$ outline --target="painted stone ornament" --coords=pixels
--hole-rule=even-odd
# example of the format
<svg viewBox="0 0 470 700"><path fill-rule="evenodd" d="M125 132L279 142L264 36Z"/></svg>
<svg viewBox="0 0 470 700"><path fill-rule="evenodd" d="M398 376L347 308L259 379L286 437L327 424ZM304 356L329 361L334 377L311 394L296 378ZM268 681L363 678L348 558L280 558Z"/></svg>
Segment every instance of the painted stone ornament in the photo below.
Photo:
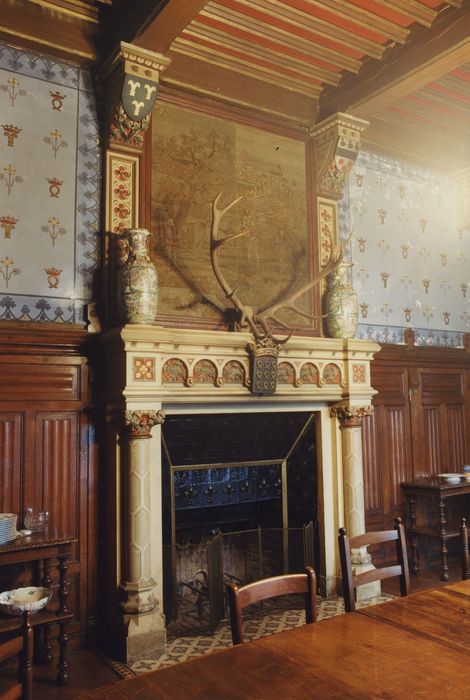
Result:
<svg viewBox="0 0 470 700"><path fill-rule="evenodd" d="M327 325L329 336L333 338L352 338L356 336L358 320L358 307L356 294L348 279L348 271L350 264L344 263L339 265L333 274L331 284L327 292L326 299Z"/></svg>
<svg viewBox="0 0 470 700"><path fill-rule="evenodd" d="M117 278L118 284L118 297L121 321L130 324L141 324L154 322L157 313L158 293L158 279L156 270L147 253L147 245L151 232L145 229L128 229L122 236L127 248L127 255L122 255L119 261L119 266Z"/></svg>

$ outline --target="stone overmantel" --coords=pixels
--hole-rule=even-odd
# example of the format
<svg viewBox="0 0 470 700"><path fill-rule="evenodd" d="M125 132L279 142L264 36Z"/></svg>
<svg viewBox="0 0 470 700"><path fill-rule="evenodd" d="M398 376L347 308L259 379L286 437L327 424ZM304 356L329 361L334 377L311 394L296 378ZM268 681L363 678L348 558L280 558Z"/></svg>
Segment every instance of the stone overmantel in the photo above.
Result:
<svg viewBox="0 0 470 700"><path fill-rule="evenodd" d="M370 362L381 347L375 343L362 340L293 336L280 352L277 364L281 369L276 392L273 396L254 396L250 390L250 360L247 348L253 337L249 333L193 330L168 328L151 325L129 325L105 332L102 337L108 374L107 389L109 399L123 397L129 402L144 401L195 403L260 402L264 403L286 401L320 402L328 404L347 401L351 405L369 405L375 392L370 383Z"/></svg>

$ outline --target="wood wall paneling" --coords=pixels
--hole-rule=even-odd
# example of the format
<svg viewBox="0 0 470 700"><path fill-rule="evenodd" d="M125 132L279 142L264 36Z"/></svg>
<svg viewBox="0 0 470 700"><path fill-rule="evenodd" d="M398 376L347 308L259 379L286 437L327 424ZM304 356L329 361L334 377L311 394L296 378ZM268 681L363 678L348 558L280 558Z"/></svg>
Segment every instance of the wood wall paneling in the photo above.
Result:
<svg viewBox="0 0 470 700"><path fill-rule="evenodd" d="M89 587L88 576L89 564L96 573L96 513L97 495L89 490L97 488L96 461L88 460L89 423L88 368L84 348L87 332L69 334L63 329L39 328L36 336L28 323L21 328L15 327L14 332L2 331L0 338L0 505L1 511L18 513L20 527L25 507L49 511L50 527L74 536L78 541L69 564L69 604L76 618L69 628L73 646L86 643L88 610L95 610L95 599L89 599L89 590L96 596L96 588ZM11 572L17 582L26 585L34 574L26 570ZM57 586L57 575L53 567L53 586Z"/></svg>

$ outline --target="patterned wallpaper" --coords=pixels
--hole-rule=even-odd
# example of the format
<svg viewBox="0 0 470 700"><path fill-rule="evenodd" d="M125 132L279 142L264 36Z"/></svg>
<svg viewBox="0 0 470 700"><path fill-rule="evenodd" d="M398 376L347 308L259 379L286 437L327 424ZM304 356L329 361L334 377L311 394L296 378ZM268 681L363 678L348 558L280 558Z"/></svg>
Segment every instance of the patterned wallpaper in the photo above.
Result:
<svg viewBox="0 0 470 700"><path fill-rule="evenodd" d="M98 143L98 125L90 76L75 65L63 63L0 43L0 320L49 321L79 323L85 321L85 305L91 299L92 281L98 262L100 159Z"/></svg>
<svg viewBox="0 0 470 700"><path fill-rule="evenodd" d="M462 332L470 332L470 231L458 229L456 218L457 211L456 192L449 178L436 172L386 157L362 151L351 173L343 198L339 204L340 237L344 239L352 229L354 235L351 245L352 279L359 303L359 323L358 336L382 342L403 343L403 330L410 326L416 331L416 344L462 346Z"/></svg>

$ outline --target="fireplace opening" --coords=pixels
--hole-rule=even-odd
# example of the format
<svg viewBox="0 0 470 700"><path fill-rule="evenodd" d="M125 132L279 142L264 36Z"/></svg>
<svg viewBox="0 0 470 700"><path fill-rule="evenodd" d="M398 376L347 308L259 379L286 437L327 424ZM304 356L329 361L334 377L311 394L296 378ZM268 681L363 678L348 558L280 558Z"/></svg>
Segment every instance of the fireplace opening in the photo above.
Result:
<svg viewBox="0 0 470 700"><path fill-rule="evenodd" d="M269 576L303 570L307 564L319 568L317 538L317 481L315 423L313 414L305 412L167 415L162 431L162 472L164 559L164 608L168 628L186 633L190 630L213 631L227 611L223 585L231 580L241 584Z"/></svg>

